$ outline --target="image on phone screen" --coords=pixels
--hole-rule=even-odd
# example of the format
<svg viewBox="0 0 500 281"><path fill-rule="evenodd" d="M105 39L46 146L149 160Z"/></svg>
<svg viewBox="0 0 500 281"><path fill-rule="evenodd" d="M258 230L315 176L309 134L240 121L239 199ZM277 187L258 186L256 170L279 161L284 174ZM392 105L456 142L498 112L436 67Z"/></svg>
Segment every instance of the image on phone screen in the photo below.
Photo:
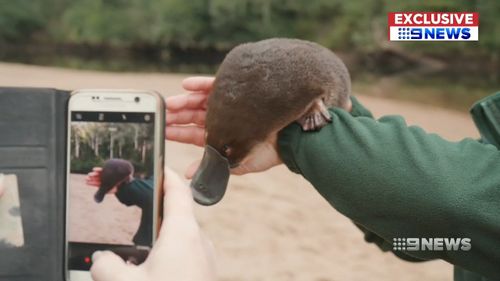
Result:
<svg viewBox="0 0 500 281"><path fill-rule="evenodd" d="M154 189L154 140L155 120L153 112L96 112L72 111L70 126L70 169L67 193L67 257L69 270L90 270L92 253L98 250L111 250L130 263L139 264L144 261L152 245L153 233Z"/></svg>

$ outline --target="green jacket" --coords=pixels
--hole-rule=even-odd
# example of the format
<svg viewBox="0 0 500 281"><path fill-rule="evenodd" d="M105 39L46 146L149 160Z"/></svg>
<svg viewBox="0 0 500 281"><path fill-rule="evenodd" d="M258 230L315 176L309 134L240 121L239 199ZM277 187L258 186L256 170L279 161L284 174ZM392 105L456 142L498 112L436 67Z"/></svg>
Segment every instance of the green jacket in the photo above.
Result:
<svg viewBox="0 0 500 281"><path fill-rule="evenodd" d="M154 195L154 178L151 177L146 179L142 179L136 178L130 182L121 186L117 191L115 195L121 203L127 206L136 206L141 208L141 218L139 226L133 238L134 245L148 246L152 246L153 228L153 217Z"/></svg>
<svg viewBox="0 0 500 281"><path fill-rule="evenodd" d="M311 183L320 194L337 210L351 219L365 234L366 241L375 243L384 251L392 250L398 257L412 261L442 259L455 265L455 280L488 280L477 274L500 280L500 152L492 145L483 144L474 139L465 139L459 142L450 142L435 134L430 134L415 126L408 126L401 116L386 116L377 120L353 98L353 109L351 113L337 108L329 110L334 121L317 132L303 132L295 122L280 132L278 141L280 156L291 171L300 174ZM471 250L411 251L393 250L393 238L412 238L471 238Z"/></svg>

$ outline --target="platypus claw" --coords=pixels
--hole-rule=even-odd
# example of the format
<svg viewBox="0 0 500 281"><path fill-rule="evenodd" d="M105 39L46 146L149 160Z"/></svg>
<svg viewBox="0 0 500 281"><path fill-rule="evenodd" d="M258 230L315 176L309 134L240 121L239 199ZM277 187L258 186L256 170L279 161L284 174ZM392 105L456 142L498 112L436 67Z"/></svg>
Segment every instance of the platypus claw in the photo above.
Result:
<svg viewBox="0 0 500 281"><path fill-rule="evenodd" d="M296 121L301 125L303 131L318 131L327 124L333 122L331 116L322 100L318 98L314 103L310 109L310 110L306 112L303 116Z"/></svg>

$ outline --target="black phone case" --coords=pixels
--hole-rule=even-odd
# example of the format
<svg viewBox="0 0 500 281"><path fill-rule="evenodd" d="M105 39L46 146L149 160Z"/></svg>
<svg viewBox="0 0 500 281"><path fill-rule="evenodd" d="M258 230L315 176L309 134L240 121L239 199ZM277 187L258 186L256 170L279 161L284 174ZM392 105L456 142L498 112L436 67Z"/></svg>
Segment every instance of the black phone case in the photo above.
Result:
<svg viewBox="0 0 500 281"><path fill-rule="evenodd" d="M64 280L64 249L65 173L60 171L66 171L66 117L67 103L70 95L68 91L42 88L0 88L0 173L17 175L21 217L24 239L24 245L19 247L0 245L0 280L53 281Z"/></svg>

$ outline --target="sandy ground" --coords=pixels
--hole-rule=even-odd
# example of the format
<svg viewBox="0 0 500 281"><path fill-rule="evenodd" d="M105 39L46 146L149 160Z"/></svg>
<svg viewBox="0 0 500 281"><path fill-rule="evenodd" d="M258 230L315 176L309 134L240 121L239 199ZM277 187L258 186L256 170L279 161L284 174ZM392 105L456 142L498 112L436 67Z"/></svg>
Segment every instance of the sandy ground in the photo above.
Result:
<svg viewBox="0 0 500 281"><path fill-rule="evenodd" d="M227 195L221 203L212 207L197 207L197 215L204 230L213 241L218 254L220 280L312 280L316 281L339 280L452 280L452 266L441 261L414 264L402 261L388 253L383 253L374 246L365 243L360 232L349 220L330 207L306 181L299 176L291 173L284 167L278 167L264 173L231 178ZM23 86L54 87L66 89L85 88L143 88L156 90L165 95L170 95L183 93L179 82L187 75L163 74L111 73L83 71L0 63L0 86ZM477 136L476 130L467 114L426 106L384 99L360 96L360 100L377 115L402 114L410 124L418 124L430 132L438 133L451 140ZM191 146L168 142L166 148L166 163L181 174L189 164L201 156L203 150Z"/></svg>
<svg viewBox="0 0 500 281"><path fill-rule="evenodd" d="M133 206L128 207L124 205L113 195L106 195L104 199L101 203L94 202L94 195L98 188L92 186L88 186L85 182L85 175L71 174L70 179L71 188L69 194L71 205L69 216L70 227L69 230L69 240L75 242L98 243L124 245L133 245L133 237L139 226L141 214L141 209L137 207Z"/></svg>

